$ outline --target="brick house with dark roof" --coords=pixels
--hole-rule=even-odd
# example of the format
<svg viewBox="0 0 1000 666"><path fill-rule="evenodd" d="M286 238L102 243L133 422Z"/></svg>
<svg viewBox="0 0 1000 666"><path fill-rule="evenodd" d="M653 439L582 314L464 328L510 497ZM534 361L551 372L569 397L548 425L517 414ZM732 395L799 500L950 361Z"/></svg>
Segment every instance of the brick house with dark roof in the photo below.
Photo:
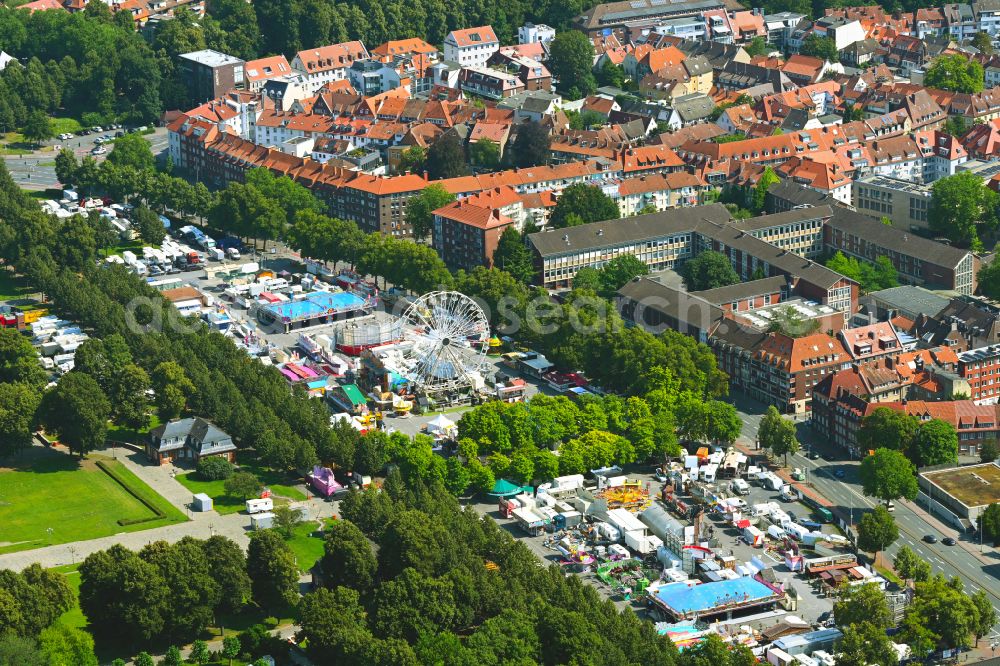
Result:
<svg viewBox="0 0 1000 666"><path fill-rule="evenodd" d="M146 447L147 456L156 463L163 464L184 460L196 463L203 458L216 456L224 458L230 462L234 462L236 448L231 436L226 433L213 424L199 417L170 420L151 430Z"/></svg>

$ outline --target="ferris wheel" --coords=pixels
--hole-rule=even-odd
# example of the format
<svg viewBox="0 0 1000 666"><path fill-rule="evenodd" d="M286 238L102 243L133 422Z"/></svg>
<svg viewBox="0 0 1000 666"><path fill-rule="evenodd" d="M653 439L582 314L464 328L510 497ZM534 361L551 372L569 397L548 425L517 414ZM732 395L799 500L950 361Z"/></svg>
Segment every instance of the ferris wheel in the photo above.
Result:
<svg viewBox="0 0 1000 666"><path fill-rule="evenodd" d="M430 394L452 391L473 386L476 374L484 368L489 336L489 324L484 312L474 300L463 294L452 291L434 291L426 294L415 300L403 314L403 338L411 344L405 345L400 370L408 380Z"/></svg>

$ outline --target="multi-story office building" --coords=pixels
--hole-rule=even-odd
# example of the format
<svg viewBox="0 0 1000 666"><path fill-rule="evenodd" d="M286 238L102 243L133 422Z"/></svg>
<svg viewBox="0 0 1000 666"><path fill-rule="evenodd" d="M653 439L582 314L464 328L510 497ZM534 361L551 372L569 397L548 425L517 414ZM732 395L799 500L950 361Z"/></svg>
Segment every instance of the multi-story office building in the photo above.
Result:
<svg viewBox="0 0 1000 666"><path fill-rule="evenodd" d="M178 55L180 77L187 85L192 98L200 102L219 98L229 91L244 88L244 60L209 49L197 51Z"/></svg>
<svg viewBox="0 0 1000 666"><path fill-rule="evenodd" d="M928 214L931 198L931 187L886 176L872 174L856 180L853 187L853 205L859 212L876 219L888 218L896 228L911 232L928 230Z"/></svg>

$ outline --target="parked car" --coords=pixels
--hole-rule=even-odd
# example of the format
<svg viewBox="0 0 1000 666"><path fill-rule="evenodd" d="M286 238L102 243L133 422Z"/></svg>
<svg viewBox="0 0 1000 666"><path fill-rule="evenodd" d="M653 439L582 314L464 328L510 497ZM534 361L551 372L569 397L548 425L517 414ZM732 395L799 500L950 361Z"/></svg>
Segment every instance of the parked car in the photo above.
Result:
<svg viewBox="0 0 1000 666"><path fill-rule="evenodd" d="M107 152L105 148L101 147L96 147L90 151L92 155L102 155L106 153Z"/></svg>
<svg viewBox="0 0 1000 666"><path fill-rule="evenodd" d="M122 137L124 136L124 132L120 130L115 133L115 137L118 138Z"/></svg>

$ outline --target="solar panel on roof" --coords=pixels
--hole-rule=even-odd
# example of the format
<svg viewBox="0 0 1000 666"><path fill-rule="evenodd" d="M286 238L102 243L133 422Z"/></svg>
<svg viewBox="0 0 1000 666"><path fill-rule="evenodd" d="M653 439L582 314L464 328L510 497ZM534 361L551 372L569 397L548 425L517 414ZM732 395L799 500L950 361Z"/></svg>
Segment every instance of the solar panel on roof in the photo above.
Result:
<svg viewBox="0 0 1000 666"><path fill-rule="evenodd" d="M667 4L667 0L650 0L650 4L653 6L661 6Z"/></svg>
<svg viewBox="0 0 1000 666"><path fill-rule="evenodd" d="M630 2L630 6L634 9L646 8L646 3L642 0L635 0Z"/></svg>

